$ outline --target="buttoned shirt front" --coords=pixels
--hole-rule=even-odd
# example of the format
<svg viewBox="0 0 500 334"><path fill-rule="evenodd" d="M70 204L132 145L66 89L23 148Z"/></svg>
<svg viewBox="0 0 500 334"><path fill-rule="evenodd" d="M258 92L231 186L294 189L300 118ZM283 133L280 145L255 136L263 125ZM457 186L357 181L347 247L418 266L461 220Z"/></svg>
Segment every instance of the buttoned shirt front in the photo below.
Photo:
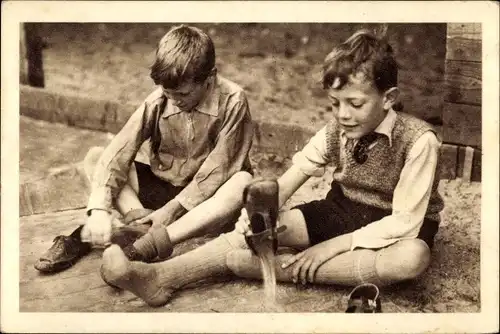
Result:
<svg viewBox="0 0 500 334"><path fill-rule="evenodd" d="M235 173L241 170L250 168L248 156L253 136L253 126L246 97L242 89L235 83L216 75L211 80L202 101L190 112L182 111L165 98L161 88L154 91L133 114L126 124L106 148L96 166L92 182L92 191L89 199L88 210L96 208L110 210L113 201L126 183L131 165L140 149L143 153L141 160L150 164L152 172L158 177L176 186L185 187L176 198L184 208L190 210L213 195L217 189ZM148 144L155 131L159 131L159 145L157 154L151 151Z"/></svg>

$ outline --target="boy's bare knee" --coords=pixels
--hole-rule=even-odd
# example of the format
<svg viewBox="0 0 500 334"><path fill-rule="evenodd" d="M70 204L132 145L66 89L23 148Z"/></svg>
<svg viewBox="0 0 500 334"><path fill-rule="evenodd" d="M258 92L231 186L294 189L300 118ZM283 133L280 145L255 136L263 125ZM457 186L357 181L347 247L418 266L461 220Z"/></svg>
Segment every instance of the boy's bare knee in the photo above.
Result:
<svg viewBox="0 0 500 334"><path fill-rule="evenodd" d="M241 171L236 173L229 179L232 180L233 180L235 186L242 189L246 186L251 182L253 178L251 174L247 172L243 171Z"/></svg>
<svg viewBox="0 0 500 334"><path fill-rule="evenodd" d="M233 207L238 209L242 204L243 189L250 183L252 179L252 175L247 172L242 171L235 174L216 192L212 198L216 201L220 201L224 203L224 205ZM238 197L237 194L242 194Z"/></svg>
<svg viewBox="0 0 500 334"><path fill-rule="evenodd" d="M400 281L414 279L421 275L426 270L430 263L431 257L431 253L429 247L423 240L417 239L401 241L385 249L381 250L377 258L377 270L383 280L394 281Z"/></svg>
<svg viewBox="0 0 500 334"><path fill-rule="evenodd" d="M407 279L413 279L419 276L426 270L430 263L431 258L431 254L430 250L428 246L423 240L419 239L415 239L411 240L407 240L405 247L405 253L407 254L406 265L406 269Z"/></svg>
<svg viewBox="0 0 500 334"><path fill-rule="evenodd" d="M94 147L90 148L84 159L84 169L86 174L89 179L91 179L96 165L104 150L104 149L105 148L96 146L97 147Z"/></svg>

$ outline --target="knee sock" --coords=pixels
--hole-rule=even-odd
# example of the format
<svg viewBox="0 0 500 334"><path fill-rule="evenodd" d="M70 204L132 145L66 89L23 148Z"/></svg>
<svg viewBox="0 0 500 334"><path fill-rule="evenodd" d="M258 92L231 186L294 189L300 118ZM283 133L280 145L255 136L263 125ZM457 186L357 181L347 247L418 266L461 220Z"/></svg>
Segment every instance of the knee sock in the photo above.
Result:
<svg viewBox="0 0 500 334"><path fill-rule="evenodd" d="M376 252L368 249L363 249L344 253L324 263L316 272L314 282L322 284L334 284L350 286L354 286L363 283L371 283L379 285L384 285L378 276L376 269ZM261 279L262 277L259 259L248 250L234 250L227 256L227 264L231 271L238 276L246 278ZM285 254L276 256L276 276L278 281L285 282L292 282L293 265L285 269L281 268L281 264L285 262L292 254Z"/></svg>
<svg viewBox="0 0 500 334"><path fill-rule="evenodd" d="M112 246L103 253L103 264L101 271L104 280L110 284L131 291L152 306L158 306L167 303L173 291L186 285L212 277L231 273L226 263L227 254L236 248L245 247L244 237L240 233L233 232L221 236L192 251L166 261L158 263L149 264L128 260L118 246Z"/></svg>
<svg viewBox="0 0 500 334"><path fill-rule="evenodd" d="M226 261L227 254L235 249L245 247L244 237L241 234L234 232L222 235L198 248L164 262L154 264L157 269L161 285L168 285L172 287L177 288L208 278L232 273L227 266Z"/></svg>

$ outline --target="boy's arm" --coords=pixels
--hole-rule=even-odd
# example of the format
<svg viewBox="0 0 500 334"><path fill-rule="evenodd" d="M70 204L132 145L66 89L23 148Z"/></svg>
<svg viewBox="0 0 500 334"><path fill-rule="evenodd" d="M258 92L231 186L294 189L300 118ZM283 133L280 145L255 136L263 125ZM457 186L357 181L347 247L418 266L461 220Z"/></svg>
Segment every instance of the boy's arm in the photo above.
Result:
<svg viewBox="0 0 500 334"><path fill-rule="evenodd" d="M139 108L134 112L125 125L116 135L105 149L95 166L91 183L91 192L87 207L88 214L93 209L101 209L111 211L113 201L117 196L127 181L130 167L140 147L145 140L150 137L151 133L153 117L145 102L143 102Z"/></svg>
<svg viewBox="0 0 500 334"><path fill-rule="evenodd" d="M220 186L224 184L232 175L242 170L248 157L252 142L253 136L253 125L249 110L248 103L243 94L228 112L220 133L218 135L215 146L201 166L191 182L174 198L187 210L192 209L212 196Z"/></svg>
<svg viewBox="0 0 500 334"><path fill-rule="evenodd" d="M327 156L326 141L326 127L322 127L309 141L302 150L298 152L294 155L292 160L293 164L278 180L279 188L279 204L281 208L286 202L295 192L301 186L312 176L318 177L323 175L325 171L325 167L330 161Z"/></svg>
<svg viewBox="0 0 500 334"><path fill-rule="evenodd" d="M437 166L440 144L435 134L431 132L427 132L419 138L411 149L393 196L393 213L356 231L352 235L352 239L351 250L357 247L368 248L379 248L387 246L403 239L413 239L417 236L422 225L427 209L431 193Z"/></svg>

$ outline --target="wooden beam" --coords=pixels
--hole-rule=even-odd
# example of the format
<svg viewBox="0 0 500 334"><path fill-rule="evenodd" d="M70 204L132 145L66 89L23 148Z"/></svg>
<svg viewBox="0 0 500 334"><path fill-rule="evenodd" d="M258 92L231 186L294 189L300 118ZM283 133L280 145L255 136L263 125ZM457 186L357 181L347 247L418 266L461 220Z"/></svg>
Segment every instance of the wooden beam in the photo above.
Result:
<svg viewBox="0 0 500 334"><path fill-rule="evenodd" d="M446 102L444 105L443 116L443 121L444 125L443 130L443 138L446 143L476 147L481 147L481 136L482 130L481 107L469 105L450 103Z"/></svg>
<svg viewBox="0 0 500 334"><path fill-rule="evenodd" d="M482 39L482 27L481 23L447 23L447 38L463 37L461 38L480 40Z"/></svg>
<svg viewBox="0 0 500 334"><path fill-rule="evenodd" d="M445 66L445 76L446 90L445 101L455 103L470 104L479 106L481 105L482 83L482 70L481 63L451 60L447 60Z"/></svg>
<svg viewBox="0 0 500 334"><path fill-rule="evenodd" d="M446 60L470 61L475 62L481 62L482 52L481 48L482 44L482 28L480 23L447 23L447 45Z"/></svg>
<svg viewBox="0 0 500 334"><path fill-rule="evenodd" d="M481 40L477 40L467 39L460 37L456 37L452 38L447 38L447 46L446 59L451 60L466 61L481 62L482 58L482 44Z"/></svg>

